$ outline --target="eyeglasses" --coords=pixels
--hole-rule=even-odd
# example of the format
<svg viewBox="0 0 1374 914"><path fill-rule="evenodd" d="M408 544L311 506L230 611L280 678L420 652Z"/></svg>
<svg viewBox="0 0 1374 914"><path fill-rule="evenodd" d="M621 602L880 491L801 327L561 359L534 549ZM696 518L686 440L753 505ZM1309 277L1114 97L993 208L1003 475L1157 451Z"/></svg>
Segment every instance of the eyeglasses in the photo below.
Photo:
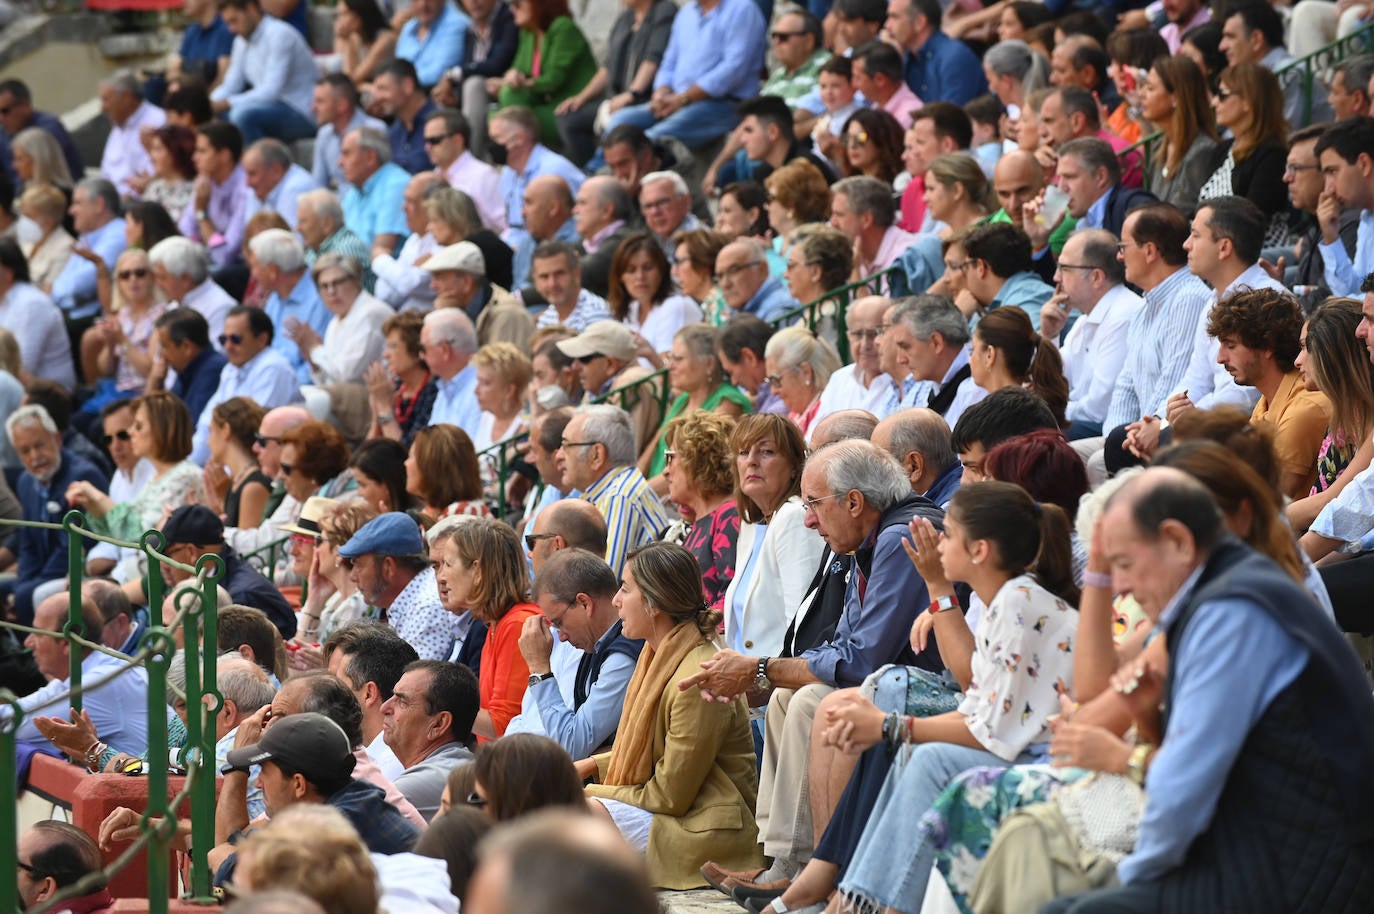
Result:
<svg viewBox="0 0 1374 914"><path fill-rule="evenodd" d="M243 343L245 338L242 334L223 334L219 335L218 340L221 346L232 344L237 346Z"/></svg>
<svg viewBox="0 0 1374 914"><path fill-rule="evenodd" d="M1091 265L1066 263L1061 261L1057 266L1062 270L1080 270L1091 271L1097 269L1097 267Z"/></svg>
<svg viewBox="0 0 1374 914"><path fill-rule="evenodd" d="M437 145L443 142L455 134L450 133L422 137L424 144L428 146Z"/></svg>
<svg viewBox="0 0 1374 914"><path fill-rule="evenodd" d="M116 275L119 280L126 280L132 278L144 278L148 276L151 271L147 268L131 268L131 269L119 271Z"/></svg>
<svg viewBox="0 0 1374 914"><path fill-rule="evenodd" d="M845 139L846 143L851 146L864 146L868 145L870 138L866 132L862 132L847 135Z"/></svg>
<svg viewBox="0 0 1374 914"><path fill-rule="evenodd" d="M301 534L292 534L290 538L293 545L306 545L318 547L323 540L322 536Z"/></svg>
<svg viewBox="0 0 1374 914"><path fill-rule="evenodd" d="M875 340L882 335L882 328L877 329L855 330L847 330L846 334L849 339L854 341Z"/></svg>
<svg viewBox="0 0 1374 914"><path fill-rule="evenodd" d="M595 446L598 442L587 442L565 441L567 440L561 442L561 447L565 449L571 447L582 447Z"/></svg>
<svg viewBox="0 0 1374 914"><path fill-rule="evenodd" d="M1320 165L1316 163L1305 165L1301 165L1286 163L1284 170L1285 175L1295 175L1300 172L1310 170L1320 170Z"/></svg>
<svg viewBox="0 0 1374 914"><path fill-rule="evenodd" d="M347 277L334 280L317 283L317 288L319 292L328 294L352 282L352 278Z"/></svg>
<svg viewBox="0 0 1374 914"><path fill-rule="evenodd" d="M801 503L806 511L815 511L817 504L823 501L843 496L848 493L842 492L810 499L803 499Z"/></svg>
<svg viewBox="0 0 1374 914"><path fill-rule="evenodd" d="M1224 86L1219 86L1215 94L1217 98L1221 100L1225 100L1235 94L1232 90Z"/></svg>
<svg viewBox="0 0 1374 914"><path fill-rule="evenodd" d="M1142 247L1144 246L1133 241L1122 241L1116 245L1118 253L1124 253L1128 247Z"/></svg>
<svg viewBox="0 0 1374 914"><path fill-rule="evenodd" d="M575 358L575 361L579 364L585 365L597 359L605 357L601 354L595 353Z"/></svg>
<svg viewBox="0 0 1374 914"><path fill-rule="evenodd" d="M666 197L651 201L645 201L641 202L641 210L646 211L655 210L669 206L672 203L673 197Z"/></svg>
<svg viewBox="0 0 1374 914"><path fill-rule="evenodd" d="M945 262L945 266L948 271L961 272L971 265L975 261L971 258L966 260L958 262Z"/></svg>
<svg viewBox="0 0 1374 914"><path fill-rule="evenodd" d="M116 440L123 442L129 442L131 439L131 433L126 429L118 431L112 435L106 435L102 436L101 440L104 446L108 447Z"/></svg>
<svg viewBox="0 0 1374 914"><path fill-rule="evenodd" d="M524 539L528 551L533 552L539 540L556 538L559 534L525 534Z"/></svg>
<svg viewBox="0 0 1374 914"><path fill-rule="evenodd" d="M275 437L265 436L261 434L255 434L254 439L256 444L261 447L265 447L271 444L280 444L282 439Z"/></svg>
<svg viewBox="0 0 1374 914"><path fill-rule="evenodd" d="M727 268L717 273L714 278L717 283L722 283L728 279L733 279L734 276L740 272L754 268L760 265L760 262L750 262L752 263L742 264Z"/></svg>
<svg viewBox="0 0 1374 914"><path fill-rule="evenodd" d="M578 605L575 601L568 604L564 611L556 619L548 618L549 626L562 630L562 624L566 617L573 609L578 608Z"/></svg>
<svg viewBox="0 0 1374 914"><path fill-rule="evenodd" d="M784 42L799 37L803 36L808 33L802 31L794 32L773 31L769 34L773 42Z"/></svg>

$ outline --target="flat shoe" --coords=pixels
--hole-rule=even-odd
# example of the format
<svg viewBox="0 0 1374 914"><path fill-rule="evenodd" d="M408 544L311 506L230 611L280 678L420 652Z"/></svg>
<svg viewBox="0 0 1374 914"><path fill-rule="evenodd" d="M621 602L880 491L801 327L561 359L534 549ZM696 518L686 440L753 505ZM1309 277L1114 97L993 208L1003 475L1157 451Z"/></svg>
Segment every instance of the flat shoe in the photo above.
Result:
<svg viewBox="0 0 1374 914"><path fill-rule="evenodd" d="M709 885L728 896L735 885L741 882L751 882L765 872L764 868L744 871L734 871L728 870L714 862L708 862L698 870Z"/></svg>
<svg viewBox="0 0 1374 914"><path fill-rule="evenodd" d="M739 904L743 905L747 899L761 899L765 902L782 895L791 884L791 879L781 879L765 883L758 883L736 884L731 891L731 897Z"/></svg>

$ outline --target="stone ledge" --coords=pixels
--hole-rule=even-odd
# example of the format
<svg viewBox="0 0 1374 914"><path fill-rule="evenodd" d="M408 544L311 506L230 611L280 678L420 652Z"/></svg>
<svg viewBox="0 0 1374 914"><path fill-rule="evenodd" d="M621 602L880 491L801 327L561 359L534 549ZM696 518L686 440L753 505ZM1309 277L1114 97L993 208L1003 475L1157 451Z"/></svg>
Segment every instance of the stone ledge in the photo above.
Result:
<svg viewBox="0 0 1374 914"><path fill-rule="evenodd" d="M659 893L660 906L664 914L742 914L743 909L730 898L712 887L693 890L679 891L664 891Z"/></svg>

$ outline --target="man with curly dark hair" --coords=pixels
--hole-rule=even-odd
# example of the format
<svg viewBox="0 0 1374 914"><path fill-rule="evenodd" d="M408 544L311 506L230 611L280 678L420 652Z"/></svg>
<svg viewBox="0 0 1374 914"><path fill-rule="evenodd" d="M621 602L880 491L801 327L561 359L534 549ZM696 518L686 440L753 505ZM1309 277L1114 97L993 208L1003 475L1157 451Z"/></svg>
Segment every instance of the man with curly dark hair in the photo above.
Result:
<svg viewBox="0 0 1374 914"><path fill-rule="evenodd" d="M1208 318L1207 333L1219 343L1218 363L1223 366L1237 385L1254 387L1261 396L1252 414L1251 423L1270 422L1275 429L1274 444L1280 466L1280 489L1292 499L1307 495L1315 479L1317 454L1329 423L1330 405L1324 393L1306 390L1294 363L1301 350L1300 338L1303 319L1298 303L1291 295L1268 288L1243 290L1219 301Z"/></svg>

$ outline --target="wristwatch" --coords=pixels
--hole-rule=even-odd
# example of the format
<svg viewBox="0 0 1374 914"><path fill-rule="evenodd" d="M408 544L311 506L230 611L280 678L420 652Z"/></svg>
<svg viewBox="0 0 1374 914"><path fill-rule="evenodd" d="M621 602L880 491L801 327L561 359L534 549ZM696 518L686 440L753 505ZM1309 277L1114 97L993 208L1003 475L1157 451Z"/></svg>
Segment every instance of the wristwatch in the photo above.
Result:
<svg viewBox="0 0 1374 914"><path fill-rule="evenodd" d="M929 603L928 612L933 615L959 608L959 605L954 597L950 595L944 595Z"/></svg>
<svg viewBox="0 0 1374 914"><path fill-rule="evenodd" d="M754 683L754 689L758 691L766 691L772 689L773 686L767 674L767 665L770 658L766 657L761 657L758 662L758 666Z"/></svg>
<svg viewBox="0 0 1374 914"><path fill-rule="evenodd" d="M528 687L532 688L539 683L545 681L545 680L554 678L554 674L551 672L546 673L530 675L528 679Z"/></svg>
<svg viewBox="0 0 1374 914"><path fill-rule="evenodd" d="M1129 779L1139 786L1144 787L1147 773L1147 764L1150 754L1155 748L1152 744L1142 743L1134 748L1128 760L1126 774Z"/></svg>

